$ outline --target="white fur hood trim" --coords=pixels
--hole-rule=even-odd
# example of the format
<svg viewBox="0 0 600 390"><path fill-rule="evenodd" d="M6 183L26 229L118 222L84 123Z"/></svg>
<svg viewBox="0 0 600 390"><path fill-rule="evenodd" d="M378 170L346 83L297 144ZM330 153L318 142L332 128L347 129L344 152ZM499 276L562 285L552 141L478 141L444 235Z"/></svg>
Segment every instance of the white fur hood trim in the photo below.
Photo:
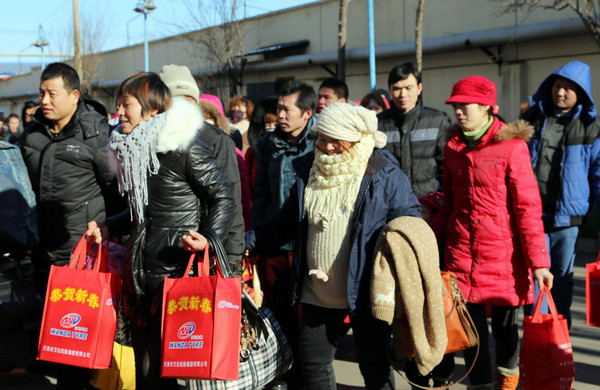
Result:
<svg viewBox="0 0 600 390"><path fill-rule="evenodd" d="M166 123L162 130L158 133L156 149L158 153L164 153L187 148L193 141L197 134L197 131L203 126L204 120L201 108L197 105L179 96L173 98L171 107L166 111Z"/></svg>

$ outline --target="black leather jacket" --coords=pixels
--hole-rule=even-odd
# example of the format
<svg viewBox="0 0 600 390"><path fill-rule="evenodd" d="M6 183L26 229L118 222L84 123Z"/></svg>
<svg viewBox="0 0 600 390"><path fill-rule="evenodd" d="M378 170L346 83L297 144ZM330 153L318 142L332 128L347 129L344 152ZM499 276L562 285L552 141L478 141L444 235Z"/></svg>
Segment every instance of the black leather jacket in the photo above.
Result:
<svg viewBox="0 0 600 390"><path fill-rule="evenodd" d="M184 251L181 241L181 236L191 230L201 231L206 227L214 230L222 241L226 240L232 221L232 212L234 203L231 184L226 178L213 156L209 147L197 138L199 128L202 124L201 115L196 106L181 99L174 99L173 104L167 113L167 123L160 133L165 132L170 136L162 138L168 140L173 150L157 154L160 165L158 173L148 178L148 204L145 210L145 220L142 224L133 223L133 233L123 269L123 286L126 291L140 295L150 294L159 286L165 277L181 277L190 256L189 252ZM112 234L122 231L123 225L129 223L128 212L107 222ZM164 150L159 134L157 145L159 150ZM200 117L200 123L192 121L196 116ZM206 216L202 217L202 210L206 210Z"/></svg>

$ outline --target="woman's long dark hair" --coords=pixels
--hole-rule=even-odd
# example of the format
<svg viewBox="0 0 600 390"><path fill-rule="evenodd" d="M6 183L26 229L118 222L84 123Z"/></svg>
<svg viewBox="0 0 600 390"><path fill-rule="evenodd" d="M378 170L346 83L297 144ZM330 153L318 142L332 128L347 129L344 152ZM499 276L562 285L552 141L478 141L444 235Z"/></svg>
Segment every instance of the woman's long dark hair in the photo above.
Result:
<svg viewBox="0 0 600 390"><path fill-rule="evenodd" d="M269 95L261 100L255 107L251 118L248 130L248 139L252 152L256 154L259 142L263 135L265 130L264 116L268 113L277 114L277 106L279 98L275 95Z"/></svg>

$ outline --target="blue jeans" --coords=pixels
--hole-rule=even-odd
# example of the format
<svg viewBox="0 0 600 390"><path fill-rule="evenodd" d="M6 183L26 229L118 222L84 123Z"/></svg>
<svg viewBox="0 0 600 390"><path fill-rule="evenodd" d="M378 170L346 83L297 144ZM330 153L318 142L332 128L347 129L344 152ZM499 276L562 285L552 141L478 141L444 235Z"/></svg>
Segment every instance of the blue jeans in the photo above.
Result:
<svg viewBox="0 0 600 390"><path fill-rule="evenodd" d="M554 277L553 286L551 293L559 314L562 314L567 320L570 329L571 324L571 313L570 309L573 295L573 287L574 263L576 252L576 246L580 230L579 226L562 228L556 228L546 232L546 237L550 260L551 265L550 270ZM544 300L541 313L548 313L548 308L545 298ZM525 310L525 315L532 315L533 311L533 304ZM539 293L539 287L536 282L535 291L536 300Z"/></svg>
<svg viewBox="0 0 600 390"><path fill-rule="evenodd" d="M305 390L333 390L337 389L332 363L341 337L347 332L348 326L343 322L349 312L345 309L331 309L303 303L301 320L302 320L299 342L300 362L303 375ZM386 323L373 317L369 310L361 310L350 315L353 332L354 343L357 351L359 367L365 382L365 389L394 389L394 377L388 358L390 328Z"/></svg>

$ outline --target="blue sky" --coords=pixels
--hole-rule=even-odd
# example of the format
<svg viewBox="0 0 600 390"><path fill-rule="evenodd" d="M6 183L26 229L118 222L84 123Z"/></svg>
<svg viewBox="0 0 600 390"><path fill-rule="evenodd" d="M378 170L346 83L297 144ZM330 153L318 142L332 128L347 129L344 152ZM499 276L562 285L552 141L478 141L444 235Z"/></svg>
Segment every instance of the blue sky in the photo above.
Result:
<svg viewBox="0 0 600 390"><path fill-rule="evenodd" d="M73 0L0 0L4 10L0 30L0 53L41 53L40 49L32 45L39 38L39 26L42 26L49 44L44 48L45 54L71 51L73 12ZM107 50L127 46L128 39L130 44L143 43L143 16L135 11L138 0L79 0L80 17L101 24L104 43L102 49ZM156 8L147 18L149 40L157 39L171 35L194 24L189 16L186 4L196 4L198 0L153 0ZM316 1L312 0L244 0L240 12L248 17L270 12ZM23 55L18 57L1 55L0 63L40 63L40 56L30 57ZM203 3L212 4L220 0L204 0Z"/></svg>

